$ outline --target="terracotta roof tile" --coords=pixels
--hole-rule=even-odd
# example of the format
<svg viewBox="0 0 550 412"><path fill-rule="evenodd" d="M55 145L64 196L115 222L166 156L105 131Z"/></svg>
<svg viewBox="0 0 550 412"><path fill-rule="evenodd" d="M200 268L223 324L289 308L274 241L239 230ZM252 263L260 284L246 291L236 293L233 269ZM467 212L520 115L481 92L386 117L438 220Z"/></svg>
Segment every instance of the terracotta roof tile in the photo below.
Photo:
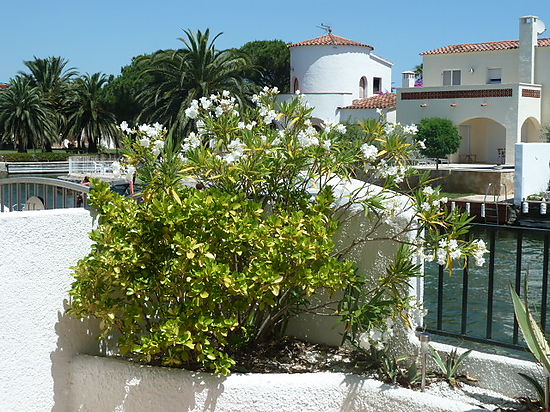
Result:
<svg viewBox="0 0 550 412"><path fill-rule="evenodd" d="M421 55L448 54L456 53L479 52L492 51L518 49L519 45L519 40L509 40L507 41L488 42L480 43L461 44L455 45L451 45L421 53ZM550 38L543 38L538 40L538 47L550 47Z"/></svg>
<svg viewBox="0 0 550 412"><path fill-rule="evenodd" d="M361 109L392 108L396 107L396 94L391 93L389 94L381 94L377 95L367 98L357 99L353 101L351 105L344 107L339 108L342 109Z"/></svg>
<svg viewBox="0 0 550 412"><path fill-rule="evenodd" d="M352 40L339 36L329 33L329 34L312 39L301 42L291 44L287 47L311 46L334 45L359 46L369 48L374 51L374 47L363 43L356 42Z"/></svg>

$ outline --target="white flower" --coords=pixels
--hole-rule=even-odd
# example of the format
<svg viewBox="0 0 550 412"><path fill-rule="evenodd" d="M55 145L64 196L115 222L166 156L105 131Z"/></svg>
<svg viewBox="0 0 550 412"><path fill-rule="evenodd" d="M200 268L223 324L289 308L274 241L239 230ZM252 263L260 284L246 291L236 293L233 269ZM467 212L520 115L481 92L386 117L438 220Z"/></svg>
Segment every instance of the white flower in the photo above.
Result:
<svg viewBox="0 0 550 412"><path fill-rule="evenodd" d="M431 254L424 254L424 258L426 262L432 262L434 260L434 256L433 253L429 253Z"/></svg>
<svg viewBox="0 0 550 412"><path fill-rule="evenodd" d="M295 92L296 95L300 95L301 93L299 89L298 88Z"/></svg>
<svg viewBox="0 0 550 412"><path fill-rule="evenodd" d="M327 139L328 140L324 140L322 145L323 145L324 148L328 150L328 148L329 150L332 144L331 140Z"/></svg>
<svg viewBox="0 0 550 412"><path fill-rule="evenodd" d="M200 146L201 142L200 138L193 132L192 132L184 139L184 143L182 146L182 150L185 152L196 148Z"/></svg>
<svg viewBox="0 0 550 412"><path fill-rule="evenodd" d="M273 110L269 110L265 115L263 118L264 122L267 124L271 124L277 117L277 113Z"/></svg>
<svg viewBox="0 0 550 412"><path fill-rule="evenodd" d="M238 123L237 128L240 129L244 129L246 125L245 122L241 122L243 121L239 122Z"/></svg>
<svg viewBox="0 0 550 412"><path fill-rule="evenodd" d="M418 143L420 148L422 149L426 149L425 140L419 140Z"/></svg>
<svg viewBox="0 0 550 412"><path fill-rule="evenodd" d="M154 155L158 156L162 150L164 146L165 142L161 140L156 140L153 146L153 147L152 151Z"/></svg>
<svg viewBox="0 0 550 412"><path fill-rule="evenodd" d="M373 145L369 145L365 143L361 146L361 150L363 153L365 160L369 161L375 159L378 153L378 149L374 146Z"/></svg>
<svg viewBox="0 0 550 412"><path fill-rule="evenodd" d="M447 253L446 249L440 248L436 250L436 253L437 261L439 265L445 265L447 261Z"/></svg>
<svg viewBox="0 0 550 412"><path fill-rule="evenodd" d="M405 133L411 134L415 134L418 132L418 128L415 124L411 124L409 125L405 125L403 129Z"/></svg>
<svg viewBox="0 0 550 412"><path fill-rule="evenodd" d="M192 119L196 119L198 117L199 113L198 107L192 106L186 109L185 110L185 115L190 118Z"/></svg>
<svg viewBox="0 0 550 412"><path fill-rule="evenodd" d="M248 130L252 130L253 127L257 124L256 121L252 121L251 123L246 125L246 129Z"/></svg>
<svg viewBox="0 0 550 412"><path fill-rule="evenodd" d="M371 346L369 339L369 335L366 333L362 333L359 337L359 345L362 349L367 350L369 350Z"/></svg>
<svg viewBox="0 0 550 412"><path fill-rule="evenodd" d="M210 109L209 108L212 104L211 100L205 97L201 97L200 100L202 107L206 110Z"/></svg>
<svg viewBox="0 0 550 412"><path fill-rule="evenodd" d="M253 103L255 103L259 102L259 96L256 94L254 94L251 99Z"/></svg>
<svg viewBox="0 0 550 412"><path fill-rule="evenodd" d="M245 151L246 146L240 139L236 139L231 141L227 147L229 152L221 158L229 164L239 161L244 154L244 149Z"/></svg>
<svg viewBox="0 0 550 412"><path fill-rule="evenodd" d="M449 255L451 258L452 259L459 259L462 254L461 250L460 249L456 249L451 251L450 251Z"/></svg>
<svg viewBox="0 0 550 412"><path fill-rule="evenodd" d="M129 132L130 130L130 129L127 122L126 121L122 121L120 125L120 129L124 132Z"/></svg>
<svg viewBox="0 0 550 412"><path fill-rule="evenodd" d="M220 117L223 113L223 108L221 106L217 106L215 109L215 113L216 117Z"/></svg>
<svg viewBox="0 0 550 412"><path fill-rule="evenodd" d="M423 188L422 193L429 196L430 195L434 193L434 189L430 186L427 186Z"/></svg>
<svg viewBox="0 0 550 412"><path fill-rule="evenodd" d="M380 117L383 113L383 112L380 108L378 108L377 107L376 112Z"/></svg>
<svg viewBox="0 0 550 412"><path fill-rule="evenodd" d="M383 340L382 339L383 335L381 331L377 330L372 330L368 332L370 333L369 334L371 341L375 341L375 342Z"/></svg>
<svg viewBox="0 0 550 412"><path fill-rule="evenodd" d="M338 123L335 128L336 131L343 134L346 133L346 126L340 123Z"/></svg>
<svg viewBox="0 0 550 412"><path fill-rule="evenodd" d="M391 123L387 123L384 128L386 134L390 134L394 131L395 125Z"/></svg>
<svg viewBox="0 0 550 412"><path fill-rule="evenodd" d="M428 211L431 210L431 205L427 202L423 202L421 205L421 209L424 211Z"/></svg>
<svg viewBox="0 0 550 412"><path fill-rule="evenodd" d="M222 95L224 97L228 97L230 96L230 92L226 90L223 90Z"/></svg>
<svg viewBox="0 0 550 412"><path fill-rule="evenodd" d="M150 147L150 141L149 137L143 137L142 139L138 140L139 144L144 147L146 148Z"/></svg>

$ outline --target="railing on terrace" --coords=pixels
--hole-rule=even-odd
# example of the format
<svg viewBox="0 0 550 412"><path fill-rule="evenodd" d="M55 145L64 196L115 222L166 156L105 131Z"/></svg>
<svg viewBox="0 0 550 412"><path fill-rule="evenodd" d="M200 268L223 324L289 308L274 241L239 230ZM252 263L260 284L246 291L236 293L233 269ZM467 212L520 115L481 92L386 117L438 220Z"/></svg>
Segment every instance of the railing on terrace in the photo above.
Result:
<svg viewBox="0 0 550 412"><path fill-rule="evenodd" d="M513 285L517 293L524 297L524 283L527 276L529 302L535 317L539 320L543 330L547 329L548 281L550 230L546 229L486 224L474 224L470 236L485 238L489 252L486 264L481 268L474 268L471 264L454 269L452 276L440 265L434 264L437 268L427 266L425 289L425 304L434 311L425 318L425 331L432 334L485 344L494 345L506 348L523 350L525 346L520 335L509 292L509 284Z"/></svg>
<svg viewBox="0 0 550 412"><path fill-rule="evenodd" d="M90 188L80 184L57 179L38 177L16 177L12 178L0 179L0 213L30 210L57 209L62 208L87 207L87 198Z"/></svg>
<svg viewBox="0 0 550 412"><path fill-rule="evenodd" d="M71 156L69 159L69 175L108 175L113 173L112 165L115 160L115 157L107 159L103 158L92 158L85 156Z"/></svg>

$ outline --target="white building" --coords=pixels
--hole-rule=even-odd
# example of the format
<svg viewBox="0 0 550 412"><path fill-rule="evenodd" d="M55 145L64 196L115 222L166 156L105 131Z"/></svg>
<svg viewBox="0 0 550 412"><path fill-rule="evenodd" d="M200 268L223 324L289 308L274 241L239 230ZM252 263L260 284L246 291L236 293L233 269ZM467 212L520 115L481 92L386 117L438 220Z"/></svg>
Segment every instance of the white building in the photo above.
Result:
<svg viewBox="0 0 550 412"><path fill-rule="evenodd" d="M315 123L348 121L353 122L367 118L380 118L376 110L380 108L389 121L395 122L395 94L391 94L391 70L393 63L373 53L374 48L369 45L353 41L336 35L329 31L328 35L289 45L291 58L290 66L291 92L299 91L305 95L305 100L315 109L312 115ZM291 99L293 95L281 95L280 99Z"/></svg>
<svg viewBox="0 0 550 412"><path fill-rule="evenodd" d="M450 119L457 125L463 140L458 152L451 157L451 161L460 162L514 164L514 144L521 142L541 142L541 126L550 123L550 38L538 39L538 35L546 31L543 22L533 15L519 18L519 40L453 45L440 48L422 53L423 59L423 88L413 88L408 79L404 79L403 88L397 90L397 121L403 124L417 123L424 117L438 117Z"/></svg>

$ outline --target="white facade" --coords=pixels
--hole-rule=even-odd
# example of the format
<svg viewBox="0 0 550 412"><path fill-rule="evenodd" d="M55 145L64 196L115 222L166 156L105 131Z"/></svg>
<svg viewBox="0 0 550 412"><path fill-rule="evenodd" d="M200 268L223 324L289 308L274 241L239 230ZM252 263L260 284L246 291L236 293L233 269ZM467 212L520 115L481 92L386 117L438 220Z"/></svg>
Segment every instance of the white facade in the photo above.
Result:
<svg viewBox="0 0 550 412"><path fill-rule="evenodd" d="M308 104L315 108L312 115L318 125L324 122L336 122L349 121L354 122L368 118L379 118L376 108L381 109L387 116L387 121L395 121L395 104L391 107L371 107L367 108L355 105L357 102L384 93L391 93L391 72L393 63L373 53L373 47L359 43L329 33L328 35L296 44L290 45L290 86L291 94L279 96L281 100L293 99L293 93L299 90L303 95Z"/></svg>
<svg viewBox="0 0 550 412"><path fill-rule="evenodd" d="M459 151L451 157L451 161L481 163L514 164L515 144L522 142L541 142L541 125L550 122L550 49L550 39L537 39L544 25L536 16L520 17L520 40L450 46L424 53L423 68L423 88L398 88L397 97L397 121L407 124L419 122L424 117L438 117L450 119L457 125L463 139Z"/></svg>

